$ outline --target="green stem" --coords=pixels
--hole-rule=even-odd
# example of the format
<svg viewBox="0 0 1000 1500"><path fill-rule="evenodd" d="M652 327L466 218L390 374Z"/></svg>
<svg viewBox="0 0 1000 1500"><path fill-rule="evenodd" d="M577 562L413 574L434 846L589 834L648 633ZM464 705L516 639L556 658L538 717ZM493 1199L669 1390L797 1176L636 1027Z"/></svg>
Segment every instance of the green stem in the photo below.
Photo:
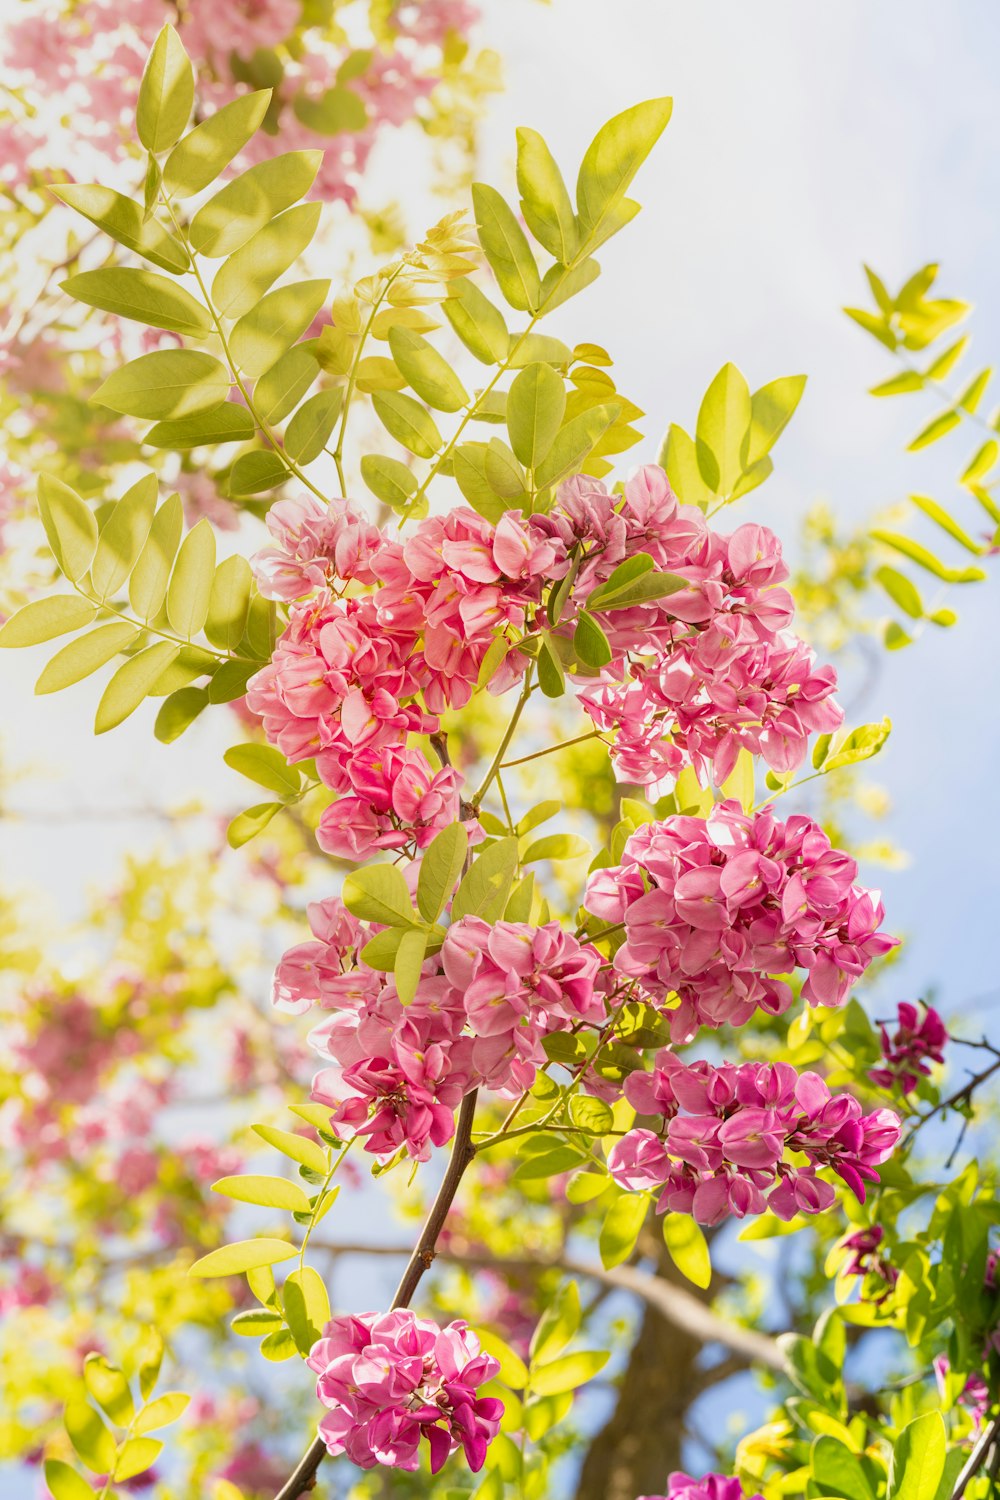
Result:
<svg viewBox="0 0 1000 1500"><path fill-rule="evenodd" d="M501 768L503 757L509 747L524 708L532 691L532 665L529 663L520 695L499 747L481 785L471 800L472 807L478 809L486 792Z"/></svg>
<svg viewBox="0 0 1000 1500"><path fill-rule="evenodd" d="M256 666L262 666L263 662L218 650L210 645L204 645L189 638L182 637L146 621L138 621L123 609L111 603L98 599L81 587L78 582L72 585L82 597L99 608L115 614L122 620L135 626L138 632L144 631L183 647L190 647L213 656L222 663L237 661Z"/></svg>
<svg viewBox="0 0 1000 1500"><path fill-rule="evenodd" d="M343 498L346 498L346 482L343 464L343 456L349 410L356 388L358 371L365 346L375 319L392 285L403 269L402 262L386 280L384 285L372 305L370 314L361 332L348 377L340 419L337 442L332 454L337 470Z"/></svg>
<svg viewBox="0 0 1000 1500"><path fill-rule="evenodd" d="M298 1265L301 1272L305 1263L305 1257L311 1236L318 1221L317 1217L322 1207L331 1182L344 1159L353 1141L348 1140L341 1149L338 1155L334 1156L331 1149L331 1159L329 1169L316 1198L309 1224L306 1228L301 1245Z"/></svg>
<svg viewBox="0 0 1000 1500"><path fill-rule="evenodd" d="M508 769L512 767L528 763L539 758L556 753L577 744L601 737L599 732L595 730L575 737L521 757L503 762L499 769Z"/></svg>
<svg viewBox="0 0 1000 1500"><path fill-rule="evenodd" d="M289 471L325 505L329 503L328 498L309 478L296 462L287 455L274 430L256 407L232 354L221 317L215 309L199 266L197 256L190 243L184 227L175 213L169 195L161 192L161 199L183 244L189 255L192 273L197 281L207 311L212 320L232 376L256 424L272 448Z"/></svg>

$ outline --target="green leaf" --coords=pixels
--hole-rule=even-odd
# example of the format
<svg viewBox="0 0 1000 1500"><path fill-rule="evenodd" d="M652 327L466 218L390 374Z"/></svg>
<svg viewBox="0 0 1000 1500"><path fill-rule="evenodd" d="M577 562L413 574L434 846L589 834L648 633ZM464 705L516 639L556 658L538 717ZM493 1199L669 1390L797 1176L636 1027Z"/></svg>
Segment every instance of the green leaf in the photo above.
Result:
<svg viewBox="0 0 1000 1500"><path fill-rule="evenodd" d="M178 554L166 593L166 607L168 619L173 630L186 639L190 639L202 629L207 619L214 579L216 546L214 532L209 521L204 516L186 536Z"/></svg>
<svg viewBox="0 0 1000 1500"><path fill-rule="evenodd" d="M948 410L940 414L923 427L917 435L907 446L907 451L917 451L933 443L946 435L961 423L961 414L955 410Z"/></svg>
<svg viewBox="0 0 1000 1500"><path fill-rule="evenodd" d="M155 327L198 338L208 336L213 327L210 315L190 293L165 277L141 268L110 267L76 274L63 282L60 289L84 304Z"/></svg>
<svg viewBox="0 0 1000 1500"><path fill-rule="evenodd" d="M698 465L696 444L687 432L677 424L671 424L659 455L658 462L665 469L672 488L677 496L683 503L696 505L705 510L715 498L713 490L705 483Z"/></svg>
<svg viewBox="0 0 1000 1500"><path fill-rule="evenodd" d="M885 564L877 569L874 576L893 600L906 614L915 619L922 618L924 611L923 603L919 591L909 578Z"/></svg>
<svg viewBox="0 0 1000 1500"><path fill-rule="evenodd" d="M873 529L870 533L873 539L899 552L946 583L959 584L982 581L987 576L981 568L975 567L960 569L949 568L927 549L904 535L880 529Z"/></svg>
<svg viewBox="0 0 1000 1500"><path fill-rule="evenodd" d="M749 444L744 467L750 468L767 454L782 434L800 402L806 383L806 376L788 376L771 382L754 392L751 401L751 418Z"/></svg>
<svg viewBox="0 0 1000 1500"><path fill-rule="evenodd" d="M497 496L487 477L486 468L489 451L485 443L469 442L458 445L453 454L453 467L454 477L463 496L477 513L496 525L507 509L503 499Z"/></svg>
<svg viewBox="0 0 1000 1500"><path fill-rule="evenodd" d="M107 685L99 703L95 719L95 734L102 734L122 723L149 694L164 671L179 656L180 648L170 641L160 641L133 655L117 669Z"/></svg>
<svg viewBox="0 0 1000 1500"><path fill-rule="evenodd" d="M885 397L900 394L913 392L923 389L925 382L924 376L917 371L905 371L869 389L869 394L876 397Z"/></svg>
<svg viewBox="0 0 1000 1500"><path fill-rule="evenodd" d="M884 642L887 650L899 650L912 643L913 638L904 631L898 622L892 621L885 627Z"/></svg>
<svg viewBox="0 0 1000 1500"><path fill-rule="evenodd" d="M137 134L142 145L151 153L156 155L168 150L177 143L189 119L194 101L194 77L192 67L180 38L174 28L168 24L163 27L152 47L140 83L136 115Z"/></svg>
<svg viewBox="0 0 1000 1500"><path fill-rule="evenodd" d="M527 487L527 476L509 447L498 438L493 437L487 445L485 459L485 476L490 487L506 504L519 500L525 495Z"/></svg>
<svg viewBox="0 0 1000 1500"><path fill-rule="evenodd" d="M522 127L517 129L517 180L523 217L537 240L564 267L576 256L579 238L573 207L563 177L542 136L534 130Z"/></svg>
<svg viewBox="0 0 1000 1500"><path fill-rule="evenodd" d="M887 717L877 723L867 724L852 731L842 739L838 736L834 743L835 747L823 762L824 770L828 771L869 759L878 753L887 741L892 729L891 720Z"/></svg>
<svg viewBox="0 0 1000 1500"><path fill-rule="evenodd" d="M530 844L520 861L524 864L544 860L561 860L578 858L591 854L591 849L586 840L576 835L568 834L550 834Z"/></svg>
<svg viewBox="0 0 1000 1500"><path fill-rule="evenodd" d="M622 411L620 405L613 403L588 408L567 422L559 431L547 456L538 467L534 476L538 488L547 488L558 483L578 470Z"/></svg>
<svg viewBox="0 0 1000 1500"><path fill-rule="evenodd" d="M116 1456L116 1443L101 1417L81 1395L69 1397L64 1409L64 1424L74 1449L80 1458L91 1471L98 1474L107 1474L113 1469Z"/></svg>
<svg viewBox="0 0 1000 1500"><path fill-rule="evenodd" d="M98 525L93 512L72 489L61 481L46 474L40 474L38 484L38 506L48 542L60 568L70 582L78 582L90 568L98 542Z"/></svg>
<svg viewBox="0 0 1000 1500"><path fill-rule="evenodd" d="M96 615L96 607L78 595L58 594L29 602L16 611L0 628L0 647L18 648L42 643L66 633L77 630L90 623Z"/></svg>
<svg viewBox="0 0 1000 1500"><path fill-rule="evenodd" d="M212 286L212 300L217 312L224 317L237 318L250 312L275 281L291 267L312 241L319 223L322 205L317 201L292 206L266 224L224 262L215 275Z"/></svg>
<svg viewBox="0 0 1000 1500"><path fill-rule="evenodd" d="M553 699L563 696L566 687L565 672L554 638L544 630L541 634L537 664L539 684L544 695Z"/></svg>
<svg viewBox="0 0 1000 1500"><path fill-rule="evenodd" d="M327 1156L323 1148L311 1138L278 1128L262 1124L255 1124L251 1127L261 1139L293 1160L301 1164L320 1177L325 1177L328 1169Z"/></svg>
<svg viewBox="0 0 1000 1500"><path fill-rule="evenodd" d="M181 736L211 701L208 691L203 687L187 686L170 693L163 702L154 722L154 737L162 743L171 743Z"/></svg>
<svg viewBox="0 0 1000 1500"><path fill-rule="evenodd" d="M262 1237L231 1244L222 1247L197 1260L189 1269L188 1275L205 1278L236 1275L257 1267L267 1266L292 1258L298 1254L296 1247L284 1240Z"/></svg>
<svg viewBox="0 0 1000 1500"><path fill-rule="evenodd" d="M189 256L183 244L152 218L146 220L140 205L109 188L96 185L65 184L48 189L61 201L76 211L116 241L162 269L181 275L189 269Z"/></svg>
<svg viewBox="0 0 1000 1500"><path fill-rule="evenodd" d="M496 189L477 182L472 189L473 204L480 243L503 295L511 306L522 311L536 311L541 293L541 281L535 260L524 232L510 207Z"/></svg>
<svg viewBox="0 0 1000 1500"><path fill-rule="evenodd" d="M230 334L229 344L231 356L238 367L252 377L261 376L305 332L324 304L330 287L328 278L300 282L277 288L255 301L255 305L236 322Z"/></svg>
<svg viewBox="0 0 1000 1500"><path fill-rule="evenodd" d="M285 1316L290 1330L300 1353L305 1356L322 1335L330 1316L329 1297L323 1280L314 1268L307 1266L293 1272L286 1278L282 1291Z"/></svg>
<svg viewBox="0 0 1000 1500"><path fill-rule="evenodd" d="M309 1198L299 1185L283 1177L260 1175L236 1175L224 1177L212 1184L212 1191L228 1198L247 1203L292 1212L308 1213L310 1209Z"/></svg>
<svg viewBox="0 0 1000 1500"><path fill-rule="evenodd" d="M296 768L289 766L281 752L272 746L252 742L231 747L224 754L224 762L236 771L283 798L298 796L301 785L301 776Z"/></svg>
<svg viewBox="0 0 1000 1500"><path fill-rule="evenodd" d="M254 404L262 419L269 424L279 423L294 409L319 373L319 368L311 342L292 347L267 371L256 382L254 390Z"/></svg>
<svg viewBox="0 0 1000 1500"><path fill-rule="evenodd" d="M359 132L365 129L368 119L368 112L364 101L355 90L344 86L335 86L327 89L319 98L313 98L303 92L296 94L293 103L293 109L298 119L311 130L318 134L331 136L346 132Z"/></svg>
<svg viewBox="0 0 1000 1500"><path fill-rule="evenodd" d="M598 669L610 662L613 654L611 646L605 633L594 617L585 611L580 611L573 639L574 649L581 662L593 668Z"/></svg>
<svg viewBox="0 0 1000 1500"><path fill-rule="evenodd" d="M638 104L614 117L600 129L585 154L579 173L576 192L581 236L588 249L596 248L632 218L639 207L625 197L627 189L668 123L672 112L672 99L660 98Z"/></svg>
<svg viewBox="0 0 1000 1500"><path fill-rule="evenodd" d="M442 309L452 328L465 347L481 362L488 365L498 364L508 356L509 335L503 315L473 281L467 278L460 278L450 284L451 295L442 303Z"/></svg>
<svg viewBox="0 0 1000 1500"><path fill-rule="evenodd" d="M297 1351L293 1336L287 1328L282 1329L265 1337L260 1346L260 1352L266 1359L277 1362L293 1358Z"/></svg>
<svg viewBox="0 0 1000 1500"><path fill-rule="evenodd" d="M708 1245L702 1229L690 1215L682 1213L667 1213L663 1220L663 1235L668 1251L678 1270L696 1286L706 1290L710 1283L712 1271Z"/></svg>
<svg viewBox="0 0 1000 1500"><path fill-rule="evenodd" d="M139 637L139 629L127 621L114 621L98 627L63 647L48 663L36 682L35 693L41 695L59 691L85 678L111 660ZM4 644L2 631L0 631L0 645Z"/></svg>
<svg viewBox="0 0 1000 1500"><path fill-rule="evenodd" d="M201 351L182 349L157 351L137 357L112 373L91 397L95 403L124 414L148 419L177 418L219 406L228 398L230 385L228 372L218 359Z"/></svg>
<svg viewBox="0 0 1000 1500"><path fill-rule="evenodd" d="M528 1369L524 1362L512 1347L492 1330L476 1327L475 1332L483 1351L490 1355L500 1363L498 1379L512 1390L522 1391L528 1384Z"/></svg>
<svg viewBox="0 0 1000 1500"><path fill-rule="evenodd" d="M45 1481L54 1500L94 1500L95 1491L88 1482L69 1465L61 1460L47 1459L44 1465Z"/></svg>
<svg viewBox="0 0 1000 1500"><path fill-rule="evenodd" d="M398 996L404 1006L410 1004L415 996L419 983L423 963L426 955L428 936L427 931L413 927L403 932L396 950L393 971Z"/></svg>
<svg viewBox="0 0 1000 1500"><path fill-rule="evenodd" d="M578 1095L571 1098L569 1111L572 1121L582 1129L597 1136L604 1135L614 1128L614 1115L610 1107L600 1099L584 1095Z"/></svg>
<svg viewBox="0 0 1000 1500"><path fill-rule="evenodd" d="M134 1412L133 1401L128 1382L120 1368L111 1364L103 1354L92 1352L85 1358L83 1374L84 1382L90 1395L112 1422L119 1426L127 1426Z"/></svg>
<svg viewBox="0 0 1000 1500"><path fill-rule="evenodd" d="M875 1492L858 1456L831 1434L822 1434L813 1442L811 1453L811 1465L813 1478L822 1485L825 1493L838 1495L845 1500L875 1500Z"/></svg>
<svg viewBox="0 0 1000 1500"><path fill-rule="evenodd" d="M235 462L228 476L228 489L231 496L236 498L262 493L283 483L289 478L289 468L282 454L274 449L265 449L242 454Z"/></svg>
<svg viewBox="0 0 1000 1500"><path fill-rule="evenodd" d="M129 600L140 619L149 620L159 612L165 598L168 582L183 530L183 508L179 495L173 494L155 514L149 534L129 579Z"/></svg>
<svg viewBox="0 0 1000 1500"><path fill-rule="evenodd" d="M461 873L468 849L468 833L463 823L457 822L442 829L424 851L419 870L417 890L417 908L426 922L433 923L438 920Z"/></svg>
<svg viewBox="0 0 1000 1500"><path fill-rule="evenodd" d="M348 910L363 920L390 926L409 926L414 924L416 918L405 879L401 870L394 865L380 864L349 873L345 878L342 891L342 898Z"/></svg>
<svg viewBox="0 0 1000 1500"><path fill-rule="evenodd" d="M404 463L386 456L369 454L361 459L361 474L366 485L376 497L397 511L405 510L410 499L418 488L417 478Z"/></svg>
<svg viewBox="0 0 1000 1500"><path fill-rule="evenodd" d="M283 804L279 802L270 802L255 805L245 810L232 819L227 828L227 840L230 846L235 849L241 847L252 839L266 827L276 814L282 810Z"/></svg>
<svg viewBox="0 0 1000 1500"><path fill-rule="evenodd" d="M393 360L407 382L421 399L434 409L449 413L459 411L468 401L468 396L459 379L448 363L426 339L406 327L398 326L390 329L388 341Z"/></svg>
<svg viewBox="0 0 1000 1500"><path fill-rule="evenodd" d="M115 1480L123 1482L151 1468L162 1451L164 1444L158 1440L146 1437L128 1438L119 1452L115 1467Z"/></svg>
<svg viewBox="0 0 1000 1500"><path fill-rule="evenodd" d="M531 1339L530 1352L531 1362L541 1364L556 1355L569 1343L579 1329L582 1313L578 1285L573 1280L563 1283L552 1302L542 1314Z"/></svg>
<svg viewBox="0 0 1000 1500"><path fill-rule="evenodd" d="M318 149L281 154L258 164L234 179L198 210L190 226L190 241L196 251L211 259L230 255L273 218L303 197L312 185L324 154Z"/></svg>
<svg viewBox="0 0 1000 1500"><path fill-rule="evenodd" d="M939 1411L931 1411L911 1421L903 1430L896 1443L891 1462L888 1481L887 1500L935 1500L945 1463L947 1447L946 1432L943 1417Z"/></svg>
<svg viewBox="0 0 1000 1500"><path fill-rule="evenodd" d="M612 1202L601 1227L599 1243L601 1261L605 1268L611 1268L622 1263L630 1257L633 1252L647 1215L651 1199L649 1193L623 1193Z"/></svg>
<svg viewBox="0 0 1000 1500"><path fill-rule="evenodd" d="M146 1406L138 1415L133 1426L133 1432L138 1436L170 1424L179 1419L186 1409L191 1399L188 1394L181 1392L167 1392Z"/></svg>
<svg viewBox="0 0 1000 1500"><path fill-rule="evenodd" d="M752 404L749 389L741 372L733 364L726 364L709 385L699 411L696 429L696 443L699 468L705 481L718 496L730 496L746 465L747 447L751 432Z"/></svg>
<svg viewBox="0 0 1000 1500"><path fill-rule="evenodd" d="M528 1156L517 1167L511 1179L515 1183L546 1180L578 1167L584 1159L579 1148L564 1143Z"/></svg>
<svg viewBox="0 0 1000 1500"><path fill-rule="evenodd" d="M566 407L566 394L562 378L548 365L543 363L532 363L519 372L511 384L507 401L507 424L512 448L519 461L532 470L548 455L562 425Z"/></svg>
<svg viewBox="0 0 1000 1500"><path fill-rule="evenodd" d="M140 1390L143 1400L147 1400L155 1387L159 1377L164 1351L163 1340L157 1329L150 1326L144 1330L137 1357Z"/></svg>
<svg viewBox="0 0 1000 1500"><path fill-rule="evenodd" d="M636 554L619 565L608 579L592 591L587 601L588 611L605 613L668 596L687 587L687 581L678 575L661 572L651 567L652 559L646 554ZM639 567L640 560L648 565Z"/></svg>
<svg viewBox="0 0 1000 1500"><path fill-rule="evenodd" d="M319 457L330 438L343 404L344 394L340 387L331 387L318 392L304 403L291 419L284 436L284 448L287 455L296 463L307 465Z"/></svg>
<svg viewBox="0 0 1000 1500"><path fill-rule="evenodd" d="M569 270L559 265L551 266L542 279L539 313L548 313L586 288L600 275L600 264L592 257L588 257Z"/></svg>
<svg viewBox="0 0 1000 1500"><path fill-rule="evenodd" d="M500 920L509 895L518 864L518 847L516 838L504 838L483 850L475 859L459 886L452 903L452 923L467 915L478 916L490 923Z"/></svg>
<svg viewBox="0 0 1000 1500"><path fill-rule="evenodd" d="M131 572L149 535L158 496L157 478L153 473L142 477L114 506L101 531L91 571L91 579L94 590L103 601L112 597Z"/></svg>
<svg viewBox="0 0 1000 1500"><path fill-rule="evenodd" d="M425 407L411 397L399 392L380 392L373 395L372 404L376 414L389 433L409 451L417 456L428 460L433 458L442 445L441 435L432 417Z"/></svg>
<svg viewBox="0 0 1000 1500"><path fill-rule="evenodd" d="M283 1319L278 1312L263 1308L249 1310L238 1314L230 1322L231 1331L245 1337L257 1337L282 1329Z"/></svg>
<svg viewBox="0 0 1000 1500"><path fill-rule="evenodd" d="M913 494L910 498L917 507L966 550L977 556L983 555L988 549L977 542L954 520L948 512L930 497Z"/></svg>
<svg viewBox="0 0 1000 1500"><path fill-rule="evenodd" d="M263 120L271 99L271 89L265 89L240 96L218 110L208 119L197 126L174 147L163 166L164 186L171 195L184 198L198 192L213 182L251 138Z"/></svg>
<svg viewBox="0 0 1000 1500"><path fill-rule="evenodd" d="M548 1363L532 1368L530 1388L535 1395L557 1395L563 1392L575 1391L585 1384L604 1368L610 1356L608 1351L578 1351L558 1358Z"/></svg>
<svg viewBox="0 0 1000 1500"><path fill-rule="evenodd" d="M227 401L214 409L175 420L167 420L156 423L144 436L143 442L149 446L182 450L251 439L256 431L254 420L248 409L237 401Z"/></svg>
<svg viewBox="0 0 1000 1500"><path fill-rule="evenodd" d="M205 624L205 633L211 643L229 652L235 652L244 634L248 613L253 580L249 562L238 553L218 564L212 581L208 613Z"/></svg>

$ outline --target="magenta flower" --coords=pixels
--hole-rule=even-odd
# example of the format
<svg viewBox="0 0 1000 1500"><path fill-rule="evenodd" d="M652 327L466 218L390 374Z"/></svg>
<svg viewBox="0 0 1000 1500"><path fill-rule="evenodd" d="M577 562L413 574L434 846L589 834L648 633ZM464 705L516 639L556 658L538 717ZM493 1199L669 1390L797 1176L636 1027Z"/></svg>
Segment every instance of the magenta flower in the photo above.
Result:
<svg viewBox="0 0 1000 1500"><path fill-rule="evenodd" d="M944 1047L948 1039L948 1033L938 1012L931 1007L901 1001L898 1007L897 1028L891 1036L886 1024L881 1026L881 1044L885 1065L871 1070L869 1075L873 1082L886 1089L897 1088L904 1094L914 1091L921 1077L930 1076L932 1063L942 1064L944 1060Z"/></svg>
<svg viewBox="0 0 1000 1500"><path fill-rule="evenodd" d="M638 1500L747 1500L739 1478L710 1473L697 1480L682 1472L674 1472L669 1475L667 1495L638 1497ZM758 1493L748 1500L763 1500Z"/></svg>
<svg viewBox="0 0 1000 1500"><path fill-rule="evenodd" d="M451 1453L461 1446L472 1471L482 1469L488 1446L497 1433L504 1406L498 1398L478 1396L479 1388L499 1374L499 1361L481 1351L478 1339L462 1320L443 1327L403 1309L390 1312L340 1316L331 1320L306 1361L317 1374L317 1396L330 1411L318 1428L330 1454L345 1454L359 1467L367 1469L382 1465L416 1471L421 1438L429 1443L431 1473L437 1473Z"/></svg>
<svg viewBox="0 0 1000 1500"><path fill-rule="evenodd" d="M838 1174L863 1202L867 1183L878 1180L877 1168L891 1153L900 1135L899 1120L887 1110L863 1117L860 1104L850 1095L832 1096L822 1079L811 1073L797 1074L789 1064L748 1063L715 1067L704 1060L685 1065L669 1048L657 1053L652 1073L634 1072L625 1080L625 1096L642 1117L660 1117L660 1127L631 1129L613 1148L608 1163L613 1178L626 1190L658 1192L657 1211L691 1212L699 1222L713 1224L731 1215L740 1218L769 1209L784 1219L825 1210L834 1202L834 1189L817 1173L825 1169ZM809 1165L793 1167L790 1158L805 1156Z"/></svg>
<svg viewBox="0 0 1000 1500"><path fill-rule="evenodd" d="M673 817L643 826L628 839L620 866L597 871L589 880L585 901L587 909L611 925L624 922L628 939L615 956L615 968L638 981L652 999L663 1001L676 993L681 1003L669 1011L672 1037L680 1043L692 1039L699 1026L743 1025L758 1008L776 1015L791 1004L792 990L783 976L798 968L807 971L801 993L809 1003L839 1005L869 964L897 942L878 929L884 913L878 893L856 886L856 862L832 847L819 825L799 814L782 823L767 808L747 815L734 800L716 805L708 819Z"/></svg>

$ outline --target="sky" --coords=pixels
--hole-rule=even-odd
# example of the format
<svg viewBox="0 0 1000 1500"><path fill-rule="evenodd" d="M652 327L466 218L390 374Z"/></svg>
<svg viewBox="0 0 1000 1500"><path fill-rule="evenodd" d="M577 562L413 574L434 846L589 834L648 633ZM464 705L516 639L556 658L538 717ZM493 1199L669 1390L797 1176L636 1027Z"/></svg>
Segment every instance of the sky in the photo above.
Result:
<svg viewBox="0 0 1000 1500"><path fill-rule="evenodd" d="M602 254L602 280L567 308L552 329L610 349L619 386L648 413L637 459L652 459L671 419L691 428L702 393L720 364L735 361L754 387L782 374L808 374L803 406L777 451L775 477L745 502L735 520L760 519L778 530L790 551L808 506L822 499L850 526L915 491L934 495L974 528L978 519L953 484L972 443L956 439L920 454L905 454L905 443L936 409L919 398L875 402L866 388L894 372L889 357L842 315L843 303L867 300L861 262L870 262L893 288L925 261L941 261L941 292L974 302L975 346L983 363L1000 347L1000 279L996 275L1000 193L1000 93L995 84L1000 9L987 0L845 0L826 6L782 0L484 0L482 38L504 56L508 90L494 101L484 130L480 171L485 180L511 186L515 126L539 128L569 176L599 123L637 100L666 92L674 97L673 122L633 189L645 210ZM993 947L998 886L993 845L1000 813L1000 589L995 578L953 600L962 618L953 632L931 632L909 651L884 656L862 717L894 719L892 741L865 776L889 787L894 809L883 828L910 856L903 870L863 870L865 882L883 886L889 929L908 938L892 999L938 990L947 1010L975 1001L966 1031L1000 1027L1000 992ZM93 682L41 700L31 693L46 650L0 654L4 752L16 765L53 774L10 789L7 800L43 817L0 824L0 869L36 884L62 915L79 915L84 892L112 878L123 848L164 838L162 811L196 792L238 808L244 785L220 764L231 726L202 721L173 747L155 743L148 711L97 742L92 738ZM396 144L375 167L387 194L405 195L406 151ZM81 812L141 809L152 816L87 819Z"/></svg>

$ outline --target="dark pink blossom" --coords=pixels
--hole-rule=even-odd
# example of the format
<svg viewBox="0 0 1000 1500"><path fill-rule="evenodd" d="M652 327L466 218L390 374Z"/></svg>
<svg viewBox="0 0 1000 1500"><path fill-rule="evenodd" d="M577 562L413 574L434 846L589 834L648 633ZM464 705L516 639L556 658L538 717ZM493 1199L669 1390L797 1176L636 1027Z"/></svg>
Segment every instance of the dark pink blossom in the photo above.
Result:
<svg viewBox="0 0 1000 1500"><path fill-rule="evenodd" d="M898 1005L897 1028L891 1036L885 1023L881 1028L881 1044L885 1065L871 1070L869 1075L873 1082L886 1089L898 1088L903 1095L916 1089L920 1078L930 1076L932 1063L944 1063L944 1047L948 1039L947 1030L938 1012L933 1007L915 1005L909 1002L902 1002Z"/></svg>

